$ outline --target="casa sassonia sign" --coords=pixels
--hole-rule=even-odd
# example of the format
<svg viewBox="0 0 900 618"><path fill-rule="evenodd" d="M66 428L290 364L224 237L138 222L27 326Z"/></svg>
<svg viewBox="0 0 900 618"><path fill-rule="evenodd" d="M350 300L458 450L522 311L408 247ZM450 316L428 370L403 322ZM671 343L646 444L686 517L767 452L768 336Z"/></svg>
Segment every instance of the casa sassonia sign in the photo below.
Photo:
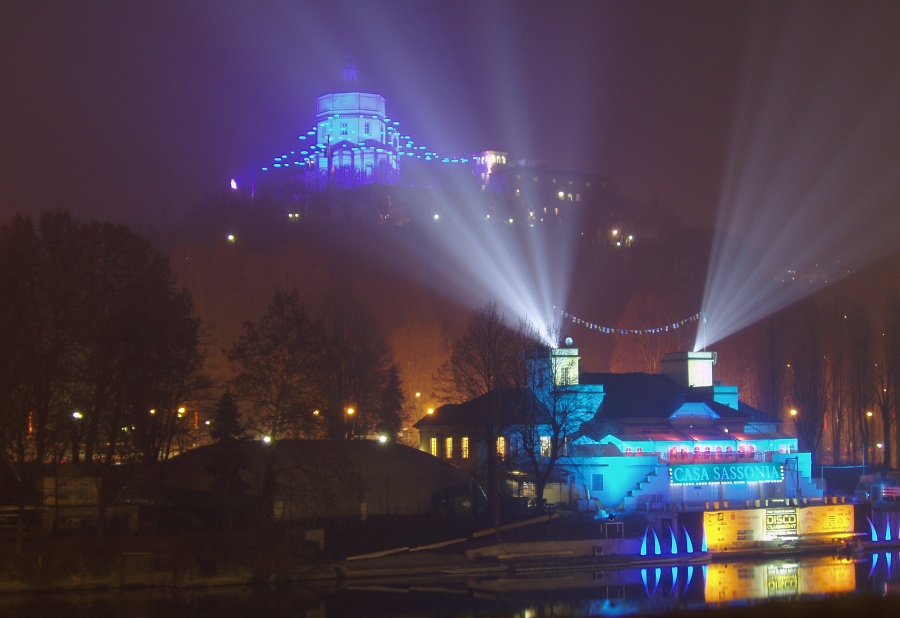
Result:
<svg viewBox="0 0 900 618"><path fill-rule="evenodd" d="M774 483L783 481L783 464L750 462L746 463L729 462L725 463L669 465L670 485L732 484L743 484L755 482L768 483Z"/></svg>

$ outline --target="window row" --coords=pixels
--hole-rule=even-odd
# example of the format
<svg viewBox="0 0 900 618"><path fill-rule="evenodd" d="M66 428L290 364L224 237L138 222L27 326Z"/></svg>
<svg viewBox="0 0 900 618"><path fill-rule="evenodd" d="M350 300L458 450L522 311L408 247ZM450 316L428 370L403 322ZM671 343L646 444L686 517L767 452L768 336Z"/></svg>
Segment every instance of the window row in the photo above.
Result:
<svg viewBox="0 0 900 618"><path fill-rule="evenodd" d="M429 451L432 456L438 457L442 457L446 459L451 459L455 456L454 445L454 437L447 437L443 439L443 444L440 444L438 437L431 437L429 445ZM468 459L470 455L469 438L464 436L459 439L459 458ZM438 451L441 446L443 447L443 452Z"/></svg>

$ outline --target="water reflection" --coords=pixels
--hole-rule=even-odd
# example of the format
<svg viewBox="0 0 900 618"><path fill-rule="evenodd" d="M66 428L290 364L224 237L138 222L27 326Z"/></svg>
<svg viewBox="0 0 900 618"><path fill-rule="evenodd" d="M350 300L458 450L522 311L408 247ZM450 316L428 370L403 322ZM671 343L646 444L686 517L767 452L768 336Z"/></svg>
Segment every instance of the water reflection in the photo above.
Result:
<svg viewBox="0 0 900 618"><path fill-rule="evenodd" d="M220 590L190 591L161 590L105 592L0 599L0 614L36 616L117 616L127 613L132 618L147 616L237 616L254 615L328 618L374 616L464 618L489 615L522 618L540 618L546 616L603 616L656 614L702 608L752 605L780 599L823 599L867 593L883 594L900 590L900 552L893 549L854 558L828 556L735 563L684 564L622 569L537 570L517 575L482 577L453 576L396 582L355 582L345 586L264 588L238 587Z"/></svg>

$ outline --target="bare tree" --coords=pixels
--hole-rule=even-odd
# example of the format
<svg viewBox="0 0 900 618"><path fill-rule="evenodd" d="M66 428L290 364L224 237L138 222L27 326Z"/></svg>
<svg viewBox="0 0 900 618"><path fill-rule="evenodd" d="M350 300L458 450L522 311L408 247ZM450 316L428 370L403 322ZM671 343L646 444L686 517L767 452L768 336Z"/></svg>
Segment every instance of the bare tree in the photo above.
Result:
<svg viewBox="0 0 900 618"><path fill-rule="evenodd" d="M390 345L374 318L359 299L342 290L338 290L332 293L327 303L327 315L322 322L324 342L323 354L315 375L315 394L329 439L347 439L366 436L375 431L396 437L401 427L404 402L399 375Z"/></svg>
<svg viewBox="0 0 900 618"><path fill-rule="evenodd" d="M540 343L533 332L526 331L521 340L523 355L527 360L527 372L525 376L527 396L522 398L520 408L507 430L522 447L512 460L526 469L533 479L536 503L539 509L543 508L545 488L556 472L560 461L566 456L568 439L588 420L594 411L587 408L575 385L578 378L566 371L568 358L560 355L558 351Z"/></svg>
<svg viewBox="0 0 900 618"><path fill-rule="evenodd" d="M900 301L895 295L887 300L885 314L885 327L879 340L878 351L878 360L875 365L874 376L873 401L878 410L881 422L883 445L883 465L890 469L892 461L892 436L896 419L898 379L900 375Z"/></svg>
<svg viewBox="0 0 900 618"><path fill-rule="evenodd" d="M250 431L273 438L300 437L315 420L313 412L316 408L311 378L319 369L323 341L320 326L308 316L296 290L290 293L280 292L275 295L267 313L257 322L244 322L244 333L228 353L228 359L237 372L230 385L237 399L249 403L252 412L246 422Z"/></svg>
<svg viewBox="0 0 900 618"><path fill-rule="evenodd" d="M610 365L612 371L618 373L636 372L640 371L658 373L660 360L665 353L686 349L688 339L692 338L695 333L694 328L665 328L684 317L679 308L685 306L683 300L672 294L664 295L653 293L641 293L632 298L619 321L619 327L630 334L618 335L614 342L614 350Z"/></svg>
<svg viewBox="0 0 900 618"><path fill-rule="evenodd" d="M471 313L465 333L451 344L451 358L439 368L435 376L436 394L439 399L448 403L457 403L475 398L490 392L499 387L515 385L515 332L508 324L494 302L490 302Z"/></svg>
<svg viewBox="0 0 900 618"><path fill-rule="evenodd" d="M811 302L806 309L797 344L795 361L793 364L793 400L800 412L796 419L798 436L802 450L808 450L817 456L823 432L823 427L827 409L826 364L823 339L820 322L820 317Z"/></svg>
<svg viewBox="0 0 900 618"><path fill-rule="evenodd" d="M487 407L477 429L479 441L483 444L486 464L487 492L499 535L502 457L497 451L498 437L505 403L502 399L501 387L515 386L522 374L516 370L520 365L516 356L519 351L517 344L520 340L515 331L508 324L495 303L491 302L473 311L469 319L466 331L452 343L450 358L435 374L436 396L447 402L462 402L489 394Z"/></svg>
<svg viewBox="0 0 900 618"><path fill-rule="evenodd" d="M861 308L854 312L856 318L850 323L849 344L848 395L850 408L852 443L852 450L860 449L863 465L867 463L868 456L867 452L870 445L875 423L869 414L873 396L874 374L874 362L872 346L872 327L865 310Z"/></svg>

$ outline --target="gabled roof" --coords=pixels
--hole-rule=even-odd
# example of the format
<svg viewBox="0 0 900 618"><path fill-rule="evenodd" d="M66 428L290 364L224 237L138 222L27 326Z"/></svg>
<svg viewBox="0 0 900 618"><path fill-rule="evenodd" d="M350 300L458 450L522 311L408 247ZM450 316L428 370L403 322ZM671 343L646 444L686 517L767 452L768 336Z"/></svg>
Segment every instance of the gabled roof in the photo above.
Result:
<svg viewBox="0 0 900 618"><path fill-rule="evenodd" d="M697 416L743 423L779 423L778 419L747 404L739 403L738 409L716 402L710 390L682 387L666 375L639 372L619 374L611 373L585 373L579 378L582 384L603 384L605 395L597 416L605 421L634 420L670 420L679 416L690 416L692 408L697 410Z"/></svg>
<svg viewBox="0 0 900 618"><path fill-rule="evenodd" d="M418 429L438 427L476 428L493 425L499 427L505 427L521 422L522 411L526 409L534 410L536 422L540 423L542 418L547 420L549 413L543 403L528 389L515 387L497 388L491 392L460 404L447 404L436 409L433 414L425 416L413 425Z"/></svg>

